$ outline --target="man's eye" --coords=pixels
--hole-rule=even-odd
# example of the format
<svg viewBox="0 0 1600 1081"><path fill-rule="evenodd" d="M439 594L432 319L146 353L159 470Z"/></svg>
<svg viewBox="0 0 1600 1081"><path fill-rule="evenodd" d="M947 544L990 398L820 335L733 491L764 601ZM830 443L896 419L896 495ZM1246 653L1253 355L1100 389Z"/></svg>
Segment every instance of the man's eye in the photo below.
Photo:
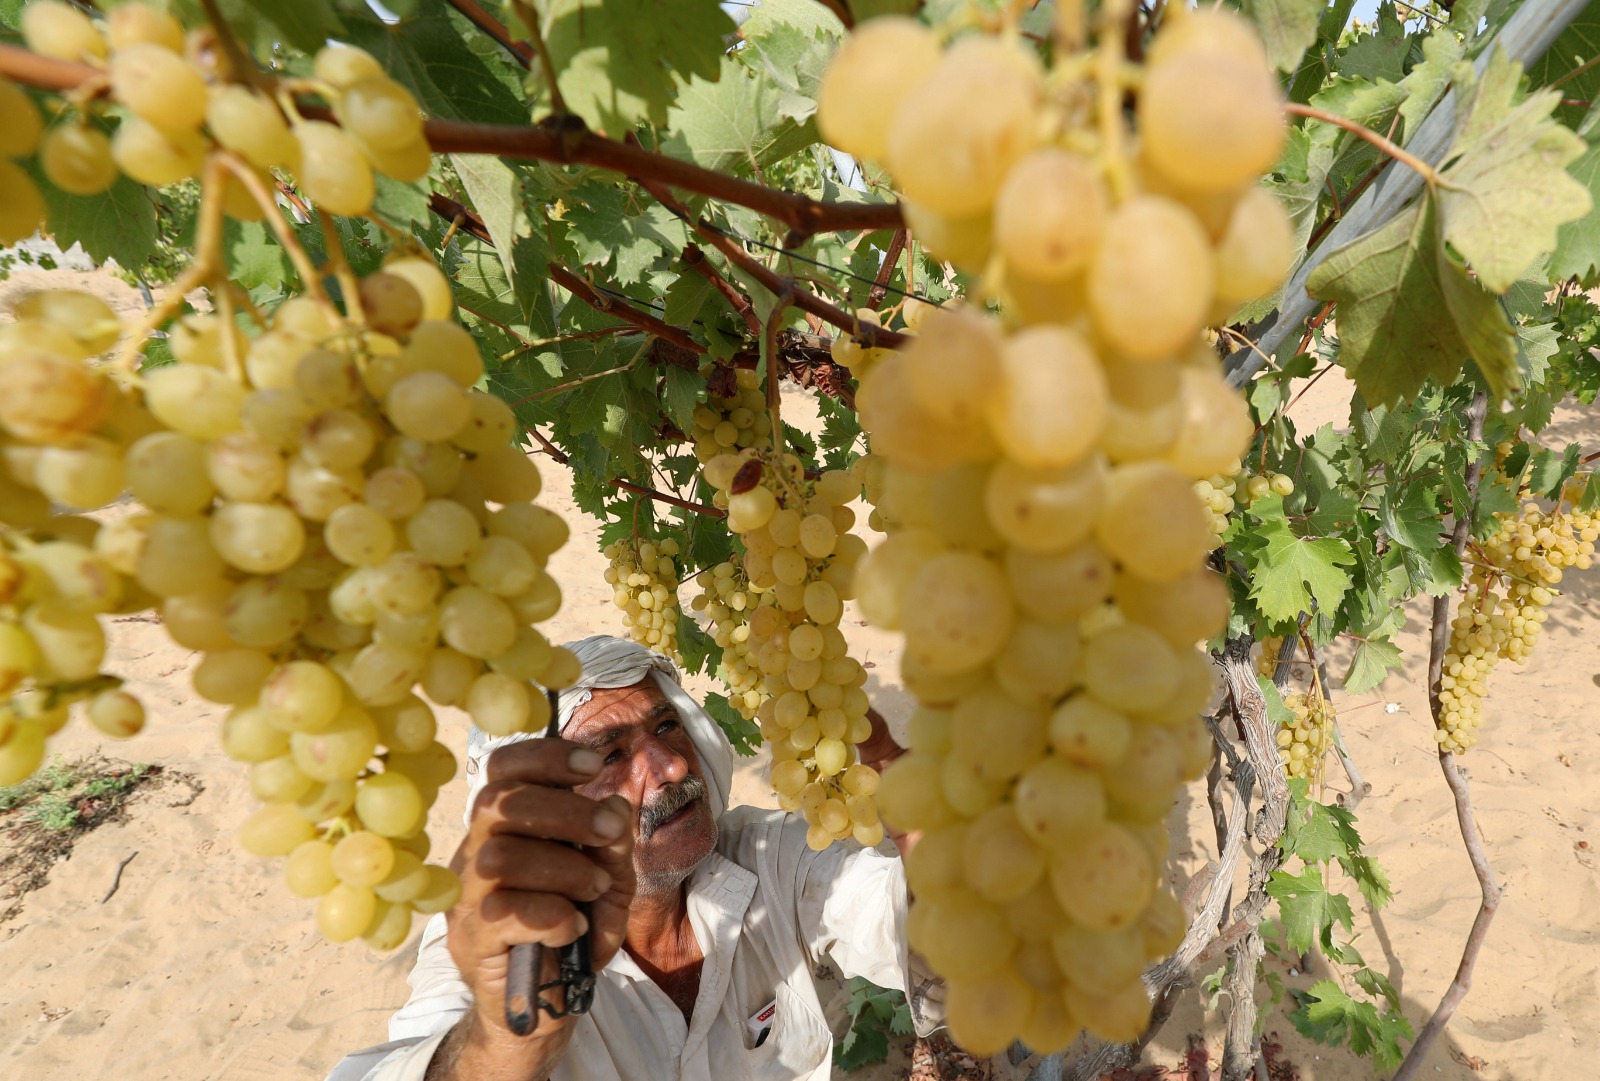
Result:
<svg viewBox="0 0 1600 1081"><path fill-rule="evenodd" d="M604 759L604 764L612 764L621 760L623 756L621 750L612 750Z"/></svg>
<svg viewBox="0 0 1600 1081"><path fill-rule="evenodd" d="M663 734L680 726L678 719L666 719L658 726L657 735Z"/></svg>

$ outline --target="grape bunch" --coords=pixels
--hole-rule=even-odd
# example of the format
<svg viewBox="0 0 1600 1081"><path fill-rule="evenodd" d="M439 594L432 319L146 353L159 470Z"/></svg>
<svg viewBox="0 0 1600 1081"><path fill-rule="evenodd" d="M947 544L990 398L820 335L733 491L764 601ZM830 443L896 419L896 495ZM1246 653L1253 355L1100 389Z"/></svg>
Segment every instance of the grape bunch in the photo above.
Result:
<svg viewBox="0 0 1600 1081"><path fill-rule="evenodd" d="M920 703L910 722L910 751L885 772L877 799L895 828L924 831L908 860L910 942L946 980L951 1034L973 1054L995 1054L1017 1037L1041 1053L1065 1047L1082 1027L1107 1040L1135 1039L1150 1017L1140 972L1182 940L1187 917L1161 883L1166 817L1181 785L1205 771L1213 748L1198 715L1213 695L1212 666L1197 645L1224 626L1229 604L1221 580L1204 566L1215 540L1213 514L1194 482L1237 470L1254 428L1242 397L1228 386L1202 328L1282 284L1294 243L1286 212L1258 182L1286 138L1278 82L1252 29L1231 12L1169 5L1140 71L1124 56L1128 3L1106 3L1091 51L1071 51L1084 36L1067 25L1050 75L1023 36L970 33L947 43L909 17L868 20L839 51L820 86L818 124L832 144L885 167L916 235L938 256L978 273L984 301L923 313L913 343L871 365L857 393L859 416L882 468L879 514L889 533L860 566L854 589L864 617L903 636L902 679Z"/></svg>
<svg viewBox="0 0 1600 1081"><path fill-rule="evenodd" d="M371 207L375 194L374 171L408 183L424 177L432 164L420 109L410 92L385 74L374 58L358 48L331 44L317 53L309 85L331 103L337 123L302 117L266 88L247 83L229 69L222 53L161 9L142 3L119 4L99 26L78 8L55 0L32 0L22 10L21 26L25 44L39 55L101 67L108 82L108 99L127 111L110 136L87 105L40 135L37 109L13 86L0 91L7 118L0 130L0 151L15 157L37 151L39 167L51 184L76 196L104 192L122 173L143 185L164 186L199 175L211 151L227 151L233 172L224 197L230 216L250 221L272 211L273 170L292 175L304 196L329 213L359 216ZM41 225L44 206L26 176L9 163L0 163L0 195L5 195L0 239L19 240Z"/></svg>
<svg viewBox="0 0 1600 1081"><path fill-rule="evenodd" d="M1293 716L1283 721L1276 735L1279 756L1287 775L1292 778L1304 778L1314 785L1322 784L1324 758L1333 745L1333 726L1335 715L1332 705L1321 692L1320 684L1314 680L1311 690L1305 693L1293 693L1282 696L1284 704Z"/></svg>
<svg viewBox="0 0 1600 1081"><path fill-rule="evenodd" d="M711 391L706 402L696 406L693 412L693 447L697 460L704 463L721 454L770 442L772 426L757 373L750 369L737 369L734 373L734 394L728 398Z"/></svg>
<svg viewBox="0 0 1600 1081"><path fill-rule="evenodd" d="M145 723L142 705L101 669L107 642L98 617L148 609L152 596L105 557L118 527L75 512L102 507L122 494L126 448L159 425L137 399L88 362L117 342L121 326L105 303L86 294L51 289L27 296L15 309L16 321L0 327L0 786L16 784L42 763L48 739L67 722L71 705L87 702L86 717L105 734L120 738L136 734Z"/></svg>
<svg viewBox="0 0 1600 1081"><path fill-rule="evenodd" d="M743 648L761 674L758 720L772 755L771 779L785 809L802 811L808 824L807 843L817 851L849 836L870 847L884 837L873 798L878 774L857 760L855 746L871 736L865 670L850 654L839 624L866 543L850 531L856 517L847 505L861 494L860 480L850 471L832 470L811 481L794 455L752 449L736 454L722 454L706 463L704 477L716 491L714 501L728 509L728 526L743 540L743 571L748 575L749 589L729 588L727 598L742 597L749 632ZM747 709L752 697L747 689L742 700Z"/></svg>
<svg viewBox="0 0 1600 1081"><path fill-rule="evenodd" d="M1285 639L1280 636L1271 636L1260 639L1260 647L1256 660L1256 672L1262 677L1269 680L1275 680L1278 665Z"/></svg>
<svg viewBox="0 0 1600 1081"><path fill-rule="evenodd" d="M605 581L614 587L613 601L623 613L623 621L634 641L676 659L679 610L678 592L679 580L675 558L681 550L678 542L671 538L658 541L643 540L635 536L614 542L603 550L610 563L604 573Z"/></svg>
<svg viewBox="0 0 1600 1081"><path fill-rule="evenodd" d="M1593 565L1594 542L1600 535L1600 520L1590 513L1557 509L1548 511L1529 500L1515 513L1497 512L1499 531L1484 541L1470 544L1467 559L1468 573L1460 606L1452 623L1439 686L1439 712L1435 738L1440 750L1461 754L1476 744L1484 719L1482 704L1492 670L1500 659L1521 663L1530 656L1567 568L1587 569Z"/></svg>
<svg viewBox="0 0 1600 1081"><path fill-rule="evenodd" d="M694 579L700 591L691 599L691 610L705 615L710 622L713 640L723 650L717 674L731 692L730 704L747 720L754 720L768 696L764 689L764 675L755 656L761 639L752 640L751 619L765 592L751 585L744 572L742 558L736 553L732 558L700 572Z"/></svg>
<svg viewBox="0 0 1600 1081"><path fill-rule="evenodd" d="M0 445L8 472L0 487L4 587L0 587L0 691L6 691L0 783L31 772L70 701L87 696L89 720L116 735L132 734L143 720L137 703L97 671L105 643L96 615L154 607L172 640L203 655L192 675L197 693L230 709L221 725L224 752L249 766L251 792L265 804L241 828L243 846L261 856L289 856L285 879L296 894L318 898L317 924L327 938L393 948L407 935L412 912L442 912L460 891L453 872L427 864L426 812L455 770L455 757L437 738L432 704L462 707L491 736L544 727L550 713L543 687L565 687L578 677L578 661L531 626L556 614L561 592L544 565L568 535L564 521L536 503L540 473L515 442L517 422L502 400L471 388L483 375L476 342L455 322L449 282L429 260L403 252L361 281L346 315L321 296L292 297L253 338L217 314L188 314L168 331L175 364L141 371L124 385L85 359L109 347L120 329L103 304L78 294L39 293L0 334ZM50 503L92 512L126 494L135 501L127 513L92 518L50 514Z"/></svg>
<svg viewBox="0 0 1600 1081"><path fill-rule="evenodd" d="M11 245L27 238L39 229L46 216L44 200L32 178L17 164L17 160L31 157L39 147L43 124L39 109L23 90L7 79L0 78L0 244Z"/></svg>
<svg viewBox="0 0 1600 1081"><path fill-rule="evenodd" d="M1285 474L1268 472L1256 474L1244 472L1242 465L1236 461L1233 469L1226 469L1195 482L1195 490L1211 513L1211 529L1219 544L1228 527L1230 514L1239 507L1247 508L1269 493L1285 498L1295 491L1293 479Z"/></svg>

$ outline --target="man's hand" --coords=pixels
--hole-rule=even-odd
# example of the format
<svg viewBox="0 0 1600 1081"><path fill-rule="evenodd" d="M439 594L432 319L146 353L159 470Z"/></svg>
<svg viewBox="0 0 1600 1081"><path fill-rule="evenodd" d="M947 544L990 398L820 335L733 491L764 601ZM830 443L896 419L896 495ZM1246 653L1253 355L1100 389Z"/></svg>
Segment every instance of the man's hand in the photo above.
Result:
<svg viewBox="0 0 1600 1081"><path fill-rule="evenodd" d="M574 1019L553 1020L540 1012L536 1032L525 1040L510 1033L504 1015L509 948L526 942L556 949L589 932L595 971L604 968L622 944L635 885L632 859L634 811L620 795L597 802L569 790L592 780L603 764L598 754L563 740L534 739L503 746L487 759L488 781L473 805L468 833L451 863L464 882L461 900L448 914L450 953L475 999L475 1010L436 1057L428 1077L543 1077L567 1042ZM591 902L588 926L573 904L579 901Z"/></svg>

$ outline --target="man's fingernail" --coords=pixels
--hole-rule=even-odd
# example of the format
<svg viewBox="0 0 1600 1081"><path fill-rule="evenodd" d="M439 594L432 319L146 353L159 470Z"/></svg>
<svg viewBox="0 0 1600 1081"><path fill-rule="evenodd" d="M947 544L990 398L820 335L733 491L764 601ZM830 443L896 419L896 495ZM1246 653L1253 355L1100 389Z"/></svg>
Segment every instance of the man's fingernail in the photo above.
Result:
<svg viewBox="0 0 1600 1081"><path fill-rule="evenodd" d="M596 834L606 839L614 839L621 836L627 825L624 819L613 811L603 808L594 813L593 828Z"/></svg>
<svg viewBox="0 0 1600 1081"><path fill-rule="evenodd" d="M606 872L602 870L597 870L595 876L595 889L597 894L603 895L611 888L612 882L611 876Z"/></svg>
<svg viewBox="0 0 1600 1081"><path fill-rule="evenodd" d="M569 767L573 772L585 775L592 775L598 773L603 764L603 757L596 752L586 749L576 749L569 754Z"/></svg>
<svg viewBox="0 0 1600 1081"><path fill-rule="evenodd" d="M575 913L575 921L577 932L580 937L588 932L590 926L588 918L581 912Z"/></svg>

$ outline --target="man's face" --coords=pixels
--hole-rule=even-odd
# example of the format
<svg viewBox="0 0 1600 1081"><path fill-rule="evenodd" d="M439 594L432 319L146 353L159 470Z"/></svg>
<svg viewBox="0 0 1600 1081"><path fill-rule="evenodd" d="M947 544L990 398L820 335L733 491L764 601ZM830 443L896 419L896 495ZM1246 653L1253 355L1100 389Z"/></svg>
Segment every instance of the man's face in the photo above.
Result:
<svg viewBox="0 0 1600 1081"><path fill-rule="evenodd" d="M594 690L592 698L577 710L563 737L601 754L605 763L595 779L576 791L597 800L620 793L636 811L634 860L640 893L647 894L675 888L713 849L718 834L693 744L678 712L649 675L630 687Z"/></svg>

